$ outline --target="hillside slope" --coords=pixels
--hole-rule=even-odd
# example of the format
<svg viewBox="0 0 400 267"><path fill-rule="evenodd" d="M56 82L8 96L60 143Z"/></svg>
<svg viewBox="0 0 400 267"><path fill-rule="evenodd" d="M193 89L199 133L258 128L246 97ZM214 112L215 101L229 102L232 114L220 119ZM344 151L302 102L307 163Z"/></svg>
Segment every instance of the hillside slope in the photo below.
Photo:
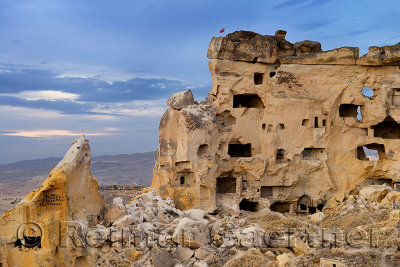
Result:
<svg viewBox="0 0 400 267"><path fill-rule="evenodd" d="M93 158L91 168L93 176L97 178L100 184L125 184L146 186L151 184L152 176L152 170L154 163L155 151L150 152L129 154L97 156ZM45 158L47 159L27 160L9 164L0 165L0 183L21 183L26 182L36 176L47 176L52 168L59 162L61 158Z"/></svg>

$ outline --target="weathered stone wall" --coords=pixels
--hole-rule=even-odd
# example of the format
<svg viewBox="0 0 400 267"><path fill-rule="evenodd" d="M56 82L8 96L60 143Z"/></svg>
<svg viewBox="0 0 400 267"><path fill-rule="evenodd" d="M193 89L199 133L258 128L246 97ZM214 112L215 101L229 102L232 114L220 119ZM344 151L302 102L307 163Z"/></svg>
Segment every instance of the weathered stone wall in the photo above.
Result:
<svg viewBox="0 0 400 267"><path fill-rule="evenodd" d="M221 208L240 208L254 210L271 205L271 209L287 209L291 203L303 204L313 208L320 208L335 192L349 192L367 178L388 179L390 183L400 182L400 149L400 100L400 46L371 47L368 54L359 57L358 48L345 47L323 52L318 42L304 41L293 44L285 40L285 31L278 31L275 36L265 36L251 32L239 31L226 36L212 39L207 53L213 84L206 102L199 103L187 100L191 95L190 91L173 95L168 103L174 102L163 116L160 123L159 144L152 186L164 196L171 196L179 208L186 209L195 207L210 210ZM364 96L363 87L373 89L373 96ZM362 146L379 151L379 155L373 156Z"/></svg>

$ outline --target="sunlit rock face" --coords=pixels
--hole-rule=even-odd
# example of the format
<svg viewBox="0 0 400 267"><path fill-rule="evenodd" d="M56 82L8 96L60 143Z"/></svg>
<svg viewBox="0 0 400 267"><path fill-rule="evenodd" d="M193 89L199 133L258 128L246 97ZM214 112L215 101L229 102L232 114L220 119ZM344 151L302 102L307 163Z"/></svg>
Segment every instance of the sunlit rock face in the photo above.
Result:
<svg viewBox="0 0 400 267"><path fill-rule="evenodd" d="M88 221L99 220L103 206L98 189L97 181L90 173L91 156L89 141L83 136L74 140L64 158L51 172L39 190L35 190L28 195L14 208L4 213L0 220L0 228L1 246L0 250L2 266L71 266L77 262L89 262L90 260L84 248L68 245L67 234L69 222L74 221L86 226Z"/></svg>
<svg viewBox="0 0 400 267"><path fill-rule="evenodd" d="M347 193L356 189L360 183L388 184L392 186L400 181L400 168L398 162L400 155L400 92L399 45L378 48L373 46L366 55L359 57L358 47L344 47L322 52L320 43L313 41L303 41L293 44L285 40L286 31L278 31L273 37L246 31L238 31L225 36L212 39L207 53L213 84L206 101L199 103L191 101L176 103L177 97L161 119L159 130L159 144L152 185L162 196L170 196L180 209L199 208L210 211L219 208L257 210L267 207L281 211L288 210L292 203L299 210L320 210L326 201L336 193Z"/></svg>

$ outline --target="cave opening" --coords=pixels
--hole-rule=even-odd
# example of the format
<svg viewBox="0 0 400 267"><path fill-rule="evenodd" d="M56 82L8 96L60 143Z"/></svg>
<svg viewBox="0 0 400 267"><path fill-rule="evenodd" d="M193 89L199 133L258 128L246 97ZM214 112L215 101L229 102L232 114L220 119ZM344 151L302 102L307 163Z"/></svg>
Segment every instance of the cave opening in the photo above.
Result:
<svg viewBox="0 0 400 267"><path fill-rule="evenodd" d="M234 157L251 157L251 144L229 144L228 147L228 152L229 156Z"/></svg>
<svg viewBox="0 0 400 267"><path fill-rule="evenodd" d="M318 211L322 211L324 207L324 204L321 204L317 205L317 207Z"/></svg>
<svg viewBox="0 0 400 267"><path fill-rule="evenodd" d="M375 161L380 160L385 158L385 148L383 144L371 143L373 144L369 144L362 146L358 146L357 149L357 157L359 160L366 161Z"/></svg>
<svg viewBox="0 0 400 267"><path fill-rule="evenodd" d="M317 211L316 207L311 206L309 207L308 208L309 214L313 214L316 213L316 209Z"/></svg>
<svg viewBox="0 0 400 267"><path fill-rule="evenodd" d="M201 144L199 147L197 152L198 156L202 157L203 156L206 154L207 154L208 146L208 144Z"/></svg>
<svg viewBox="0 0 400 267"><path fill-rule="evenodd" d="M304 148L304 149L301 154L302 158L303 159L307 160L318 159L319 155L320 154L324 152L324 149L320 148Z"/></svg>
<svg viewBox="0 0 400 267"><path fill-rule="evenodd" d="M302 122L302 126L310 126L310 120L308 119L303 119Z"/></svg>
<svg viewBox="0 0 400 267"><path fill-rule="evenodd" d="M241 210L249 211L251 212L255 212L257 211L259 207L259 203L258 202L254 202L247 199L243 199L239 204L240 211Z"/></svg>
<svg viewBox="0 0 400 267"><path fill-rule="evenodd" d="M277 149L276 154L276 163L279 164L283 162L285 158L285 150L283 149Z"/></svg>
<svg viewBox="0 0 400 267"><path fill-rule="evenodd" d="M264 105L260 97L256 94L239 94L233 96L233 108L241 108L245 107L250 108L264 108Z"/></svg>
<svg viewBox="0 0 400 267"><path fill-rule="evenodd" d="M360 117L361 115L360 105L348 104L341 104L339 108L339 116L342 117Z"/></svg>
<svg viewBox="0 0 400 267"><path fill-rule="evenodd" d="M275 212L286 213L290 211L290 203L288 202L276 202L270 206L270 210Z"/></svg>
<svg viewBox="0 0 400 267"><path fill-rule="evenodd" d="M371 126L371 129L374 129L374 137L379 137L385 139L400 139L400 124L399 124L390 116L388 116L381 122L375 125Z"/></svg>
<svg viewBox="0 0 400 267"><path fill-rule="evenodd" d="M254 82L257 86L258 85L263 83L264 74L262 73L254 73Z"/></svg>

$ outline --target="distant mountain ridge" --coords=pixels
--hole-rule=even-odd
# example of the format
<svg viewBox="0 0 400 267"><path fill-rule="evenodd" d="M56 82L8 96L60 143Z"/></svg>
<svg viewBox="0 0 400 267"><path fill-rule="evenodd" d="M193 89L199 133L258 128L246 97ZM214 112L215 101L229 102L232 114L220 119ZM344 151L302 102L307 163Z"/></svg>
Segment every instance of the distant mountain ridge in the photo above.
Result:
<svg viewBox="0 0 400 267"><path fill-rule="evenodd" d="M154 160L156 152L152 151L152 152L137 153L131 154L109 155L97 156L92 158L92 162L91 169L93 176L97 178L100 184L106 185L109 184L125 184L147 186L151 184L152 176L152 169L154 165ZM60 158L53 157L49 158L32 160L26 160L13 163L0 165L0 183L8 183L25 182L37 176L47 177L50 172L57 164L62 159Z"/></svg>

